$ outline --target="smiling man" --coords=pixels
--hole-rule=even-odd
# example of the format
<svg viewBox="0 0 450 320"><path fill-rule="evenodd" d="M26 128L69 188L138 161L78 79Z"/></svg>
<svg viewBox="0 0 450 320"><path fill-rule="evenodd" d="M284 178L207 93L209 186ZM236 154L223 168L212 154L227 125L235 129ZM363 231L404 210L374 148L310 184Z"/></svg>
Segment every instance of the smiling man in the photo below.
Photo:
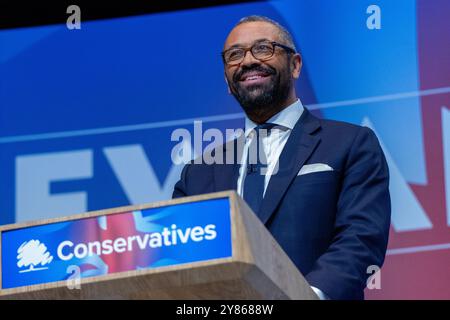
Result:
<svg viewBox="0 0 450 320"><path fill-rule="evenodd" d="M368 272L375 266L381 267L386 253L390 221L389 173L385 158L375 134L368 128L346 123L316 118L302 104L296 93L295 82L300 76L302 60L288 31L278 23L268 18L259 16L250 16L242 19L231 31L226 40L222 54L228 91L238 100L246 115L244 136L218 148L225 154L236 147L238 139L244 139L242 155L231 164L214 163L210 164L193 162L185 166L174 190L173 198L233 189L239 193L271 233L298 268L321 299L363 299Z"/></svg>

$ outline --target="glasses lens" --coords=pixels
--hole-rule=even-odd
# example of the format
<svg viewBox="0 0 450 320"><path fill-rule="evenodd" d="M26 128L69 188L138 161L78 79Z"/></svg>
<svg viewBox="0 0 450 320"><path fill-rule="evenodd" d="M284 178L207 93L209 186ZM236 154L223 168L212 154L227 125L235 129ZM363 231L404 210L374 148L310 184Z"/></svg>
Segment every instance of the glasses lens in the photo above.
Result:
<svg viewBox="0 0 450 320"><path fill-rule="evenodd" d="M268 42L260 42L253 45L250 49L254 58L261 60L266 60L272 57L274 53L274 47L272 43ZM224 54L224 59L227 64L232 65L241 63L248 49L238 48L228 49Z"/></svg>
<svg viewBox="0 0 450 320"><path fill-rule="evenodd" d="M274 52L274 48L272 44L271 43L267 43L263 42L262 43L258 43L253 46L252 49L252 53L256 59L266 59L270 58L273 54Z"/></svg>
<svg viewBox="0 0 450 320"><path fill-rule="evenodd" d="M228 63L239 63L242 58L243 58L244 54L244 50L239 48L235 48L237 49L231 49L225 52L224 58L227 64Z"/></svg>

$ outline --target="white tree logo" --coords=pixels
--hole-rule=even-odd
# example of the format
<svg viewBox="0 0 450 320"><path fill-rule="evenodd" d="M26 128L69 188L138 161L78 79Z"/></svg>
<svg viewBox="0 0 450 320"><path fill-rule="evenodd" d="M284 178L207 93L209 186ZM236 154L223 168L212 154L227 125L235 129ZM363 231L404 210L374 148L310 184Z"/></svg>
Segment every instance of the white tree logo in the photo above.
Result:
<svg viewBox="0 0 450 320"><path fill-rule="evenodd" d="M48 267L43 267L50 263L54 259L47 250L46 246L38 240L30 240L25 242L21 245L17 251L18 255L17 256L18 261L16 265L20 268L25 267L30 267L27 269L19 271L19 273L48 269ZM37 265L41 265L42 267L36 268Z"/></svg>

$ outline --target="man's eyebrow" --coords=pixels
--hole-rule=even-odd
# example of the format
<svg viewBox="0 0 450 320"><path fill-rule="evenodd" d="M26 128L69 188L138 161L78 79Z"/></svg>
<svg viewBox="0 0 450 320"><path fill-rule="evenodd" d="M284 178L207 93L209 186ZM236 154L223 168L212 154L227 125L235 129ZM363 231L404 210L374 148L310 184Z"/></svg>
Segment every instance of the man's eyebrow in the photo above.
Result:
<svg viewBox="0 0 450 320"><path fill-rule="evenodd" d="M247 47L242 44L238 44L240 43L236 44L235 44L231 46L227 49L226 50L234 48L238 48ZM266 41L270 41L269 39L265 38L260 38L262 39L258 39L253 42L252 45L256 43Z"/></svg>

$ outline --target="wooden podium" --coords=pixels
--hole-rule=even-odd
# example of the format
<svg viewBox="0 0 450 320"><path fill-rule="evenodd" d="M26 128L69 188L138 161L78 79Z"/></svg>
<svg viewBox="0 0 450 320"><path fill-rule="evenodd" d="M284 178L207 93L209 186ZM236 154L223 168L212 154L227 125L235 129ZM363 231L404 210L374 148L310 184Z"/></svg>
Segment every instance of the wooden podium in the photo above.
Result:
<svg viewBox="0 0 450 320"><path fill-rule="evenodd" d="M161 208L222 198L229 199L229 214L232 255L230 257L113 273L83 278L80 279L80 289L68 289L67 280L8 288L0 283L0 299L7 299L317 299L306 280L260 221L243 200L233 190L203 195L188 197L142 205L123 207L86 213L67 217L9 225L0 227L0 235L13 230L97 217L151 208ZM10 245L0 236L0 254ZM0 275L4 272L0 265ZM0 263L5 261L1 255ZM207 213L214 216L214 211ZM3 283L8 280L3 276ZM189 255L190 251L181 254Z"/></svg>

